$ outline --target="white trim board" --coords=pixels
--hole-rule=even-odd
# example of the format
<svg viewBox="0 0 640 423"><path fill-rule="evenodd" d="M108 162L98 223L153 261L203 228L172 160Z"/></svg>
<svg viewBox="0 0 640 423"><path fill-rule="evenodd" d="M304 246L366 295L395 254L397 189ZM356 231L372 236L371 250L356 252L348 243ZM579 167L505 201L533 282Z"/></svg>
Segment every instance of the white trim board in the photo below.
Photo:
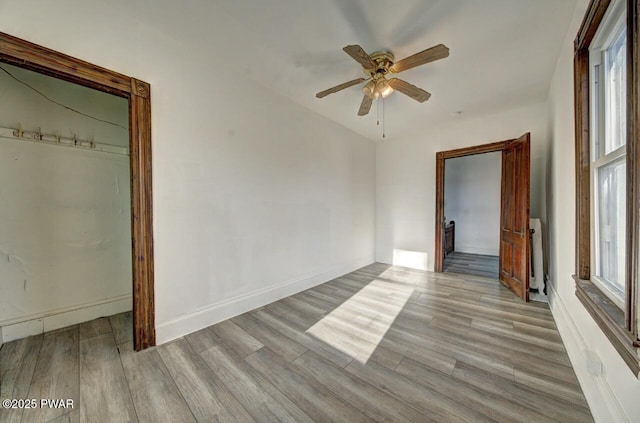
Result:
<svg viewBox="0 0 640 423"><path fill-rule="evenodd" d="M376 262L372 256L368 256L346 263L338 264L329 269L311 275L307 275L246 294L221 301L172 320L156 325L156 341L158 346L185 335L271 303L326 282Z"/></svg>
<svg viewBox="0 0 640 423"><path fill-rule="evenodd" d="M0 336L3 343L30 336L88 321L101 317L109 316L132 310L132 295L128 294L113 298L94 302L76 305L44 313L29 316L18 319L6 320L0 323Z"/></svg>
<svg viewBox="0 0 640 423"><path fill-rule="evenodd" d="M579 382L589 406L595 422L631 422L602 372L598 374L591 374L588 369L591 362L599 360L596 353L592 351L579 329L561 297L557 293L553 284L549 283L548 288L550 306L553 316Z"/></svg>

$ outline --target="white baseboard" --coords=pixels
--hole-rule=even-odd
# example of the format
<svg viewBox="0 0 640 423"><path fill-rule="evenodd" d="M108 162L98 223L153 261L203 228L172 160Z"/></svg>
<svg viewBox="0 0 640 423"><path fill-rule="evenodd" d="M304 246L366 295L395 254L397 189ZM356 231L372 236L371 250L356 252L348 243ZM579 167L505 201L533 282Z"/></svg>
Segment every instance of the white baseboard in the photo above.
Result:
<svg viewBox="0 0 640 423"><path fill-rule="evenodd" d="M295 294L343 275L375 262L372 256L334 266L330 269L310 275L306 275L292 280L288 280L272 286L213 304L181 317L156 325L156 340L157 346L212 325Z"/></svg>
<svg viewBox="0 0 640 423"><path fill-rule="evenodd" d="M550 307L571 362L591 410L595 422L631 422L603 374L595 375L588 372L586 363L589 359L587 355L590 350L589 345L584 338L560 295L556 292L553 284L549 283L548 288Z"/></svg>
<svg viewBox="0 0 640 423"><path fill-rule="evenodd" d="M108 299L89 303L76 305L64 308L0 322L0 336L3 343L72 325L92 320L101 317L108 316L128 311L132 309L132 296L129 294Z"/></svg>

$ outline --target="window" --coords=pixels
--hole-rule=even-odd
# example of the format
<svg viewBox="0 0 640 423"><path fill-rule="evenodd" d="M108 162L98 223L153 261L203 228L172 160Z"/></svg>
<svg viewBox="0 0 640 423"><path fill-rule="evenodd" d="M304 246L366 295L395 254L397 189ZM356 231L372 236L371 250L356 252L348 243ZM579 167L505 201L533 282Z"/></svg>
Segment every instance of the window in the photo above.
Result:
<svg viewBox="0 0 640 423"><path fill-rule="evenodd" d="M618 1L600 26L589 49L590 53L591 81L590 87L591 103L591 181L591 245L593 269L591 279L609 299L623 310L625 302L624 295L626 284L626 244L626 112L626 43L627 45L625 5Z"/></svg>
<svg viewBox="0 0 640 423"><path fill-rule="evenodd" d="M575 42L576 192L576 295L635 374L640 373L640 360L638 354L638 283L640 243L640 211L637 206L640 202L640 167L637 159L639 120L638 90L640 86L637 67L633 63L639 63L638 41L640 0L592 0L589 6Z"/></svg>

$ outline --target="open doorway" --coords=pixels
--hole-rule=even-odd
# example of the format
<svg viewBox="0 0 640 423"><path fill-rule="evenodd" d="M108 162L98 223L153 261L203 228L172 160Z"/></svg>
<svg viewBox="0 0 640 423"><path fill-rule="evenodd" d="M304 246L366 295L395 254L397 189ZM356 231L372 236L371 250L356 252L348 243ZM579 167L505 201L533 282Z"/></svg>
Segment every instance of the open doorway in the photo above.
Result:
<svg viewBox="0 0 640 423"><path fill-rule="evenodd" d="M155 345L154 288L152 205L152 180L150 87L148 83L92 64L0 32L0 62L36 72L124 98L128 108L128 125L130 206L132 290L132 326L134 350L139 350Z"/></svg>
<svg viewBox="0 0 640 423"><path fill-rule="evenodd" d="M498 264L498 280L524 301L529 301L530 255L529 211L530 191L530 134L528 133L516 139L436 153L436 188L435 257L434 270L441 273L444 269L445 247L447 225L450 223L445 220L445 160L496 152L501 153L499 245Z"/></svg>
<svg viewBox="0 0 640 423"><path fill-rule="evenodd" d="M445 223L443 271L466 274L498 279L500 236L500 205L502 156L501 152L491 152L481 154L445 159L444 219Z"/></svg>

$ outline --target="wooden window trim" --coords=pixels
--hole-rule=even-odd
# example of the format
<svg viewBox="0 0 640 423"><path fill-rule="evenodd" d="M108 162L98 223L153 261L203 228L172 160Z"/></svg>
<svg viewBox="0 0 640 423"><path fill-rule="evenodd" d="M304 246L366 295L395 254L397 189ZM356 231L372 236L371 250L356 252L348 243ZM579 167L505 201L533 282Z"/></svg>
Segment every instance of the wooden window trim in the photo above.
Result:
<svg viewBox="0 0 640 423"><path fill-rule="evenodd" d="M133 288L133 332L134 347L136 351L155 345L154 286L153 237L152 212L152 178L150 85L145 82L101 67L0 32L0 61L31 70L57 78L129 99L129 124L132 242Z"/></svg>
<svg viewBox="0 0 640 423"><path fill-rule="evenodd" d="M640 0L627 0L627 97L628 101L627 118L627 222L626 307L622 313L591 281L591 250L590 199L591 195L590 178L590 111L589 48L612 0L592 0L588 8L574 44L575 145L576 177L576 271L574 277L576 284L576 295L636 376L640 371L640 360L637 355L638 339L638 285L639 221L638 216L640 201L640 161L638 143L640 139L640 120L638 100L640 96L640 82L638 74L639 46L639 20Z"/></svg>

